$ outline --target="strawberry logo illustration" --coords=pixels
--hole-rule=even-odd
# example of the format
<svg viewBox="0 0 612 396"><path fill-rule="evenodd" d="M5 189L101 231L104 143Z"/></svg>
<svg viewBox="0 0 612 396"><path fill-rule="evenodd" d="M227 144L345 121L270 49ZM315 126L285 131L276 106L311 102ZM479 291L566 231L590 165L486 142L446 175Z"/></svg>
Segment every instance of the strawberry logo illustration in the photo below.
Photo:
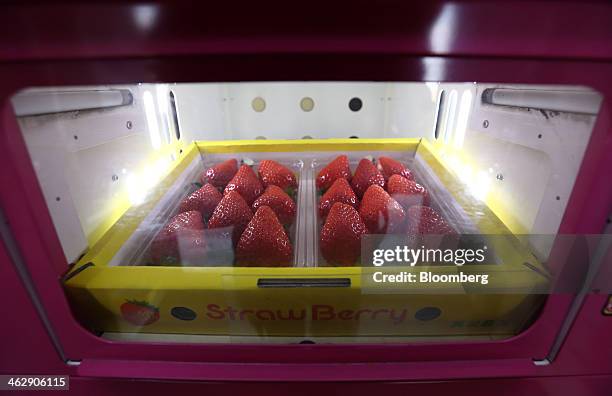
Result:
<svg viewBox="0 0 612 396"><path fill-rule="evenodd" d="M145 301L129 300L122 304L120 308L122 316L125 320L134 325L144 326L156 322L159 318L159 309Z"/></svg>

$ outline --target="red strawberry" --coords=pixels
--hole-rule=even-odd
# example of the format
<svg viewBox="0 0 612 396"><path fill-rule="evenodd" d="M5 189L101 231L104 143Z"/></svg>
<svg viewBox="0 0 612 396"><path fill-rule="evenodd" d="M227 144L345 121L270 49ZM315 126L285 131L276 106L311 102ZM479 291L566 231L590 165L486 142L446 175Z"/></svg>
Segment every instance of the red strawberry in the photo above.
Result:
<svg viewBox="0 0 612 396"><path fill-rule="evenodd" d="M226 227L232 227L232 231L228 232L233 235L233 241L237 242L253 215L250 208L242 196L237 191L230 191L225 194L218 205L215 209L209 221L208 227L210 229Z"/></svg>
<svg viewBox="0 0 612 396"><path fill-rule="evenodd" d="M120 306L121 315L125 320L134 325L143 326L151 324L155 322L159 319L159 309L145 301L128 300Z"/></svg>
<svg viewBox="0 0 612 396"><path fill-rule="evenodd" d="M291 170L277 162L272 160L264 160L259 164L258 173L264 187L267 187L271 185L275 185L286 191L297 188L297 183L295 175Z"/></svg>
<svg viewBox="0 0 612 396"><path fill-rule="evenodd" d="M455 230L445 221L441 215L436 212L432 207L415 205L410 207L407 212L407 217L408 221L407 232L410 235L425 234L430 234L447 235L456 234Z"/></svg>
<svg viewBox="0 0 612 396"><path fill-rule="evenodd" d="M197 211L190 211L177 214L171 219L158 234L151 244L150 251L150 257L153 263L157 265L165 265L192 264L196 261L200 261L205 251L205 243L203 237L204 224L201 213Z"/></svg>
<svg viewBox="0 0 612 396"><path fill-rule="evenodd" d="M460 240L459 236L451 226L431 207L414 205L409 208L407 212L407 235L413 246L420 247L424 247L428 249L442 249L455 248L460 245ZM428 263L431 264L442 264L440 263Z"/></svg>
<svg viewBox="0 0 612 396"><path fill-rule="evenodd" d="M354 266L361 253L361 236L368 233L366 226L353 206L339 202L333 204L320 233L320 244L321 254L329 264L340 266Z"/></svg>
<svg viewBox="0 0 612 396"><path fill-rule="evenodd" d="M184 229L201 230L205 228L201 213L197 211L187 211L189 212L180 213L171 218L166 227L174 231L179 231Z"/></svg>
<svg viewBox="0 0 612 396"><path fill-rule="evenodd" d="M237 191L245 200L250 206L254 201L263 191L263 187L251 167L247 165L242 165L238 171L225 188L224 193L225 195L231 191Z"/></svg>
<svg viewBox="0 0 612 396"><path fill-rule="evenodd" d="M326 217L334 203L341 202L350 205L356 209L359 207L359 202L355 194L351 188L347 180L343 178L335 180L332 185L323 195L319 204L319 213L321 217Z"/></svg>
<svg viewBox="0 0 612 396"><path fill-rule="evenodd" d="M238 163L236 159L230 159L215 165L204 172L201 177L201 182L204 186L204 184L209 183L216 187L220 188L224 188L227 184L234 176L238 170Z"/></svg>
<svg viewBox="0 0 612 396"><path fill-rule="evenodd" d="M402 205L404 209L408 209L410 206L417 205L429 206L430 201L429 194L423 186L413 180L409 180L399 175L395 174L389 178L387 188L388 193Z"/></svg>
<svg viewBox="0 0 612 396"><path fill-rule="evenodd" d="M364 158L359 163L351 182L351 186L358 197L361 198L370 185L378 185L382 188L385 188L385 181L383 176L369 159Z"/></svg>
<svg viewBox="0 0 612 396"><path fill-rule="evenodd" d="M371 185L367 190L364 195L360 206L359 213L370 232L374 234L394 233L402 230L405 222L405 213L401 205L386 192L383 188L378 185Z"/></svg>
<svg viewBox="0 0 612 396"><path fill-rule="evenodd" d="M413 180L414 178L410 170L398 161L386 156L382 156L378 158L378 168L384 176L386 182L392 175L399 175L404 177L409 180Z"/></svg>
<svg viewBox="0 0 612 396"><path fill-rule="evenodd" d="M208 219L211 215L223 196L212 184L207 184L202 187L183 199L179 208L179 212L185 212L194 210L200 212L205 219Z"/></svg>
<svg viewBox="0 0 612 396"><path fill-rule="evenodd" d="M289 195L279 187L275 185L269 185L260 197L256 199L252 206L253 211L257 211L260 206L269 206L276 214L280 222L284 225L291 225L295 219L296 213L296 205Z"/></svg>
<svg viewBox="0 0 612 396"><path fill-rule="evenodd" d="M237 266L275 267L291 266L293 249L292 245L282 225L271 208L264 205L259 208L243 233L236 247Z"/></svg>
<svg viewBox="0 0 612 396"><path fill-rule="evenodd" d="M316 183L316 187L321 190L325 190L329 188L336 179L340 178L344 178L350 181L351 179L351 173L349 165L348 157L345 155L341 155L337 157L321 170L317 176Z"/></svg>

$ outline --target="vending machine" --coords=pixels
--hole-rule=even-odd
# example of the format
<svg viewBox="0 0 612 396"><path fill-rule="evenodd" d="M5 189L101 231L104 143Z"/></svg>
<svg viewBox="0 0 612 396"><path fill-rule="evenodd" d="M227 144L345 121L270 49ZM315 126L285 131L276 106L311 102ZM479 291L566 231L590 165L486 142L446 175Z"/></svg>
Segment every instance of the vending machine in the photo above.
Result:
<svg viewBox="0 0 612 396"><path fill-rule="evenodd" d="M8 31L0 55L3 106L0 133L0 247L5 318L0 374L70 375L72 389L118 391L128 380L139 379L154 392L205 389L244 392L247 385L265 392L290 381L300 393L339 388L364 393L399 381L404 388L438 393L471 389L603 395L612 383L612 243L610 221L612 205L611 30L609 5L562 3L548 26L532 25L525 9L544 15L544 3L500 5L463 2L413 6L413 16L399 17L412 6L395 4L350 11L345 21L341 6L301 5L284 19L252 4L232 15L229 7L170 4L13 5L0 20L22 21L23 34ZM298 21L321 14L320 31ZM559 25L577 19L580 30L560 30Z"/></svg>

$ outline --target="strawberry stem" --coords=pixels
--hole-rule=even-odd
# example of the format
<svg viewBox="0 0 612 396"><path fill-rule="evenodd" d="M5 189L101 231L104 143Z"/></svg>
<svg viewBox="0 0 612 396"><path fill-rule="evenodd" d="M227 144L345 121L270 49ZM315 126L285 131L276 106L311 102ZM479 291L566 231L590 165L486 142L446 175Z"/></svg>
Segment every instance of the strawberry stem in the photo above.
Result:
<svg viewBox="0 0 612 396"><path fill-rule="evenodd" d="M146 301L135 300L130 300L126 299L126 302L132 304L145 307L150 309L156 312L159 312L159 308L151 304Z"/></svg>

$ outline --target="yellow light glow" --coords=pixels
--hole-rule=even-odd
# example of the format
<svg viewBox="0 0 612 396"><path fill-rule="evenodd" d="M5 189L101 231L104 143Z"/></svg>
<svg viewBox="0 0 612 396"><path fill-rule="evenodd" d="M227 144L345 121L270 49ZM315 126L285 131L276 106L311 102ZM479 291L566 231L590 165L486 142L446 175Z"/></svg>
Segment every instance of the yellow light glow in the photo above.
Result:
<svg viewBox="0 0 612 396"><path fill-rule="evenodd" d="M133 205L138 205L144 202L144 200L149 191L156 186L165 175L171 164L170 159L162 157L151 164L144 167L141 172L128 174L127 179L128 198Z"/></svg>
<svg viewBox="0 0 612 396"><path fill-rule="evenodd" d="M164 156L156 161L154 165L154 168L158 178L160 178L165 174L169 167L170 167L171 163L170 159Z"/></svg>
<svg viewBox="0 0 612 396"><path fill-rule="evenodd" d="M472 184L474 171L472 166L468 164L463 163L461 167L461 170L458 176L463 183L468 185Z"/></svg>
<svg viewBox="0 0 612 396"><path fill-rule="evenodd" d="M439 145L439 153L444 162L448 167L466 187L466 191L475 198L485 202L492 187L493 169L489 168L481 170L474 166L468 157L461 155L461 152L448 145Z"/></svg>
<svg viewBox="0 0 612 396"><path fill-rule="evenodd" d="M143 170L141 178L144 186L148 189L153 188L156 184L158 179L158 175L153 165L147 165Z"/></svg>
<svg viewBox="0 0 612 396"><path fill-rule="evenodd" d="M490 190L491 184L491 180L489 174L485 171L479 171L476 175L473 181L470 186L471 192L473 196L480 200L485 201Z"/></svg>
<svg viewBox="0 0 612 396"><path fill-rule="evenodd" d="M462 169L462 164L460 160L457 156L453 154L449 154L447 157L447 162L455 173L459 175L461 173Z"/></svg>
<svg viewBox="0 0 612 396"><path fill-rule="evenodd" d="M127 177L127 182L128 196L129 200L132 205L139 205L143 203L146 196L147 189L144 184L141 177L137 177L134 173L130 173Z"/></svg>

